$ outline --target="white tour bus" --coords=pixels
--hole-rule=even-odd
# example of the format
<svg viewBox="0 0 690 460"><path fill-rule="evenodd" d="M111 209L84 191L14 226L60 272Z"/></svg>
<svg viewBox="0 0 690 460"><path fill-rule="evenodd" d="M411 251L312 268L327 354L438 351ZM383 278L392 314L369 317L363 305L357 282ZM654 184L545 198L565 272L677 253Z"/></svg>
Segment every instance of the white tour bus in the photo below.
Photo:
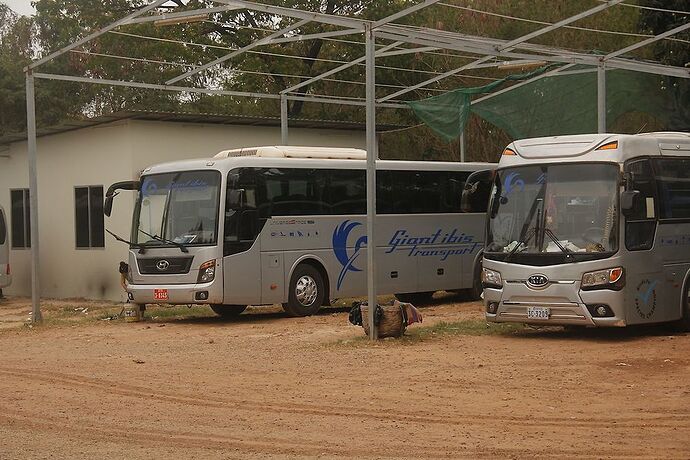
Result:
<svg viewBox="0 0 690 460"><path fill-rule="evenodd" d="M493 185L487 220L487 233L482 272L486 317L489 321L568 325L615 326L676 321L681 327L690 328L689 288L690 284L690 134L669 132L632 135L599 134L550 137L516 141L506 148L492 179Z"/></svg>
<svg viewBox="0 0 690 460"><path fill-rule="evenodd" d="M9 286L11 283L11 276L9 258L9 238L7 224L4 211L2 207L0 207L0 297L2 297L2 288Z"/></svg>
<svg viewBox="0 0 690 460"><path fill-rule="evenodd" d="M105 213L109 216L117 189L138 190L130 243L128 296L134 303L209 304L217 314L230 316L241 313L248 305L282 304L285 311L294 316L311 315L333 299L366 295L366 155L363 150L272 146L223 151L211 159L183 161L152 166L144 170L139 181L113 184L106 195ZM472 172L488 168L486 163L377 161L377 290L379 294L396 293L400 299L415 302L427 301L435 291L469 290L481 294L480 266L489 189L463 214L460 210L460 199L465 181Z"/></svg>

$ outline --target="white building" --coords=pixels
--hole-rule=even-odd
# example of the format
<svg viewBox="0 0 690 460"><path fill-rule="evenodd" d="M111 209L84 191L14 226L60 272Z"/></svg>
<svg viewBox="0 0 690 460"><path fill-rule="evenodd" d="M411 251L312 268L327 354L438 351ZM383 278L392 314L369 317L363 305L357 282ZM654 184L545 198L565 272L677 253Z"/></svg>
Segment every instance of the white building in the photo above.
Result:
<svg viewBox="0 0 690 460"><path fill-rule="evenodd" d="M141 170L152 164L183 159L210 157L222 150L251 146L280 144L280 123L277 119L187 114L172 114L128 112L39 131L37 146L38 170L40 277L41 297L50 298L125 299L119 284L118 262L127 259L127 246L104 233L105 228L129 240L133 200L116 199L111 218L104 218L102 214L102 198L109 185L119 181L137 179ZM20 135L0 136L0 205L6 210L11 244L10 259L14 283L3 291L8 295L30 295L31 289L29 237L29 223L27 141ZM363 124L297 120L290 122L290 144L298 145L365 148L365 133Z"/></svg>

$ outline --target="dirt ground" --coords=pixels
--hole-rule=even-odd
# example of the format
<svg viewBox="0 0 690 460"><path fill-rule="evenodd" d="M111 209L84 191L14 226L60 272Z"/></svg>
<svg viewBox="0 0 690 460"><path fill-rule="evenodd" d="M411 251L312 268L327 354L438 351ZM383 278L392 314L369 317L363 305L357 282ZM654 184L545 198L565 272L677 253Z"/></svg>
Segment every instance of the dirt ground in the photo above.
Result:
<svg viewBox="0 0 690 460"><path fill-rule="evenodd" d="M363 329L349 325L345 308L332 308L310 318L288 318L277 309L250 309L234 321L197 315L161 316L143 323L101 320L108 305L78 302L53 302L47 307L51 316L77 318L37 328L22 326L30 310L27 299L9 299L0 304L0 459L48 458L426 458L690 458L690 335L674 334L661 327L603 331L518 328L498 331L483 324L480 305L446 297L423 309L425 328L443 322L480 325L479 330L448 327L448 332L373 343L361 339Z"/></svg>

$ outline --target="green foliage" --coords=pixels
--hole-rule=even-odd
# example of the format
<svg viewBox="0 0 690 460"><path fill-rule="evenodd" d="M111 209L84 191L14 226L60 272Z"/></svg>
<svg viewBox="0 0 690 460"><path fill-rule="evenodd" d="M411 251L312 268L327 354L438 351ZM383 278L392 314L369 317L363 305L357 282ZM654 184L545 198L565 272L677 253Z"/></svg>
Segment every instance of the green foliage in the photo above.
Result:
<svg viewBox="0 0 690 460"><path fill-rule="evenodd" d="M247 45L297 20L238 9L211 14L207 21L158 27L152 23L123 26L39 68L50 73L129 81L160 83ZM17 17L0 1L0 134L25 130L24 67L35 57L53 52L149 3L145 0L37 0L35 17ZM278 117L280 104L275 100L229 97L41 80L37 81L37 126L44 127L69 119L88 117L123 110L177 111ZM332 40L309 40L259 47L182 81L180 85L274 94L303 80L364 55L363 35L356 34ZM515 21L481 11L552 23L600 4L598 0L513 0L451 0L458 8L436 5L400 19L400 23L495 38L513 39L543 26L533 21ZM407 54L377 60L377 97L382 97L469 62L477 57L466 53L439 50L429 54ZM686 16L617 6L573 24L582 27L628 32L660 33L682 23ZM445 143L436 138L424 127L380 134L382 158L459 159L458 142ZM419 2L414 0L261 0L284 7L378 20ZM563 28L536 38L531 43L582 50L612 51L636 42L640 38ZM503 131L472 114L465 134L469 160L493 160L511 138ZM509 75L511 71L496 69L489 71L467 71L402 96L402 100L419 100L451 89L481 86ZM364 65L358 65L299 90L308 94L364 97ZM291 118L302 118L364 121L364 108L344 105L329 105L292 101L289 108ZM634 57L660 60L668 64L683 65L690 60L687 42L664 40L636 51ZM419 122L410 111L384 109L377 112L379 123L416 126ZM687 0L639 0L646 5L682 10L687 9ZM176 1L175 12L219 5L205 0ZM294 32L305 35L338 30L333 26L310 22ZM687 88L667 80L670 91L686 91L675 99L688 101ZM616 126L627 131L640 124L638 120L615 120ZM688 103L677 107L678 114L688 110ZM144 40L140 36L153 37L157 40Z"/></svg>
<svg viewBox="0 0 690 460"><path fill-rule="evenodd" d="M0 133L7 131L22 131L26 123L25 118L25 88L22 68L30 62L31 58L30 52L31 38L31 20L14 14L5 4L0 3Z"/></svg>

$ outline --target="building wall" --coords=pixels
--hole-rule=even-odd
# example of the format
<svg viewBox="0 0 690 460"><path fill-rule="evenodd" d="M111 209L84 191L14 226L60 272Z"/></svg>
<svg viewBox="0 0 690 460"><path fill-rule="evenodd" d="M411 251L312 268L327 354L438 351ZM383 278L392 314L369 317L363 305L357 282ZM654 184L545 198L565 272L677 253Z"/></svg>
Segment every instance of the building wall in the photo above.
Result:
<svg viewBox="0 0 690 460"><path fill-rule="evenodd" d="M221 150L243 147L280 144L280 128L125 120L117 122L39 138L38 143L40 270L41 296L51 298L79 298L123 300L117 269L119 261L127 259L127 246L106 235L106 248L94 249L76 249L74 186L102 185L105 189L114 182L138 178L140 171L150 164L193 158L209 157ZM10 189L28 188L27 142L10 144L9 157L0 156L0 202L10 219ZM365 148L365 136L362 131L290 129L290 145L300 145ZM14 283L3 291L9 295L31 295L31 251L27 249L11 249L10 258ZM105 228L129 240L134 193L123 192L116 200L111 217L105 219Z"/></svg>
<svg viewBox="0 0 690 460"><path fill-rule="evenodd" d="M133 167L137 173L149 165L162 162L196 158L208 158L223 150L246 147L281 144L280 128L274 127L211 125L132 120L130 124L130 141L133 154ZM366 148L365 133L339 130L293 129L288 130L290 145Z"/></svg>

